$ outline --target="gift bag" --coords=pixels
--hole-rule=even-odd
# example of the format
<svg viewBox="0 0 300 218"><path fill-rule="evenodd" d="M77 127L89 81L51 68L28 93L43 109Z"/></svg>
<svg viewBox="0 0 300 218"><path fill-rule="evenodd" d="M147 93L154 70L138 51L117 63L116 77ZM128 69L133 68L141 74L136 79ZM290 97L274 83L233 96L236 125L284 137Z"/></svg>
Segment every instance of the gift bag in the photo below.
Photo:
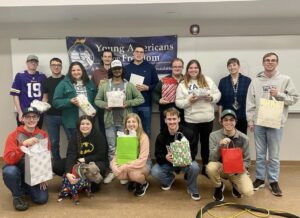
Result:
<svg viewBox="0 0 300 218"><path fill-rule="evenodd" d="M137 136L125 135L117 137L117 146L116 150L117 164L120 165L131 162L137 159L139 154L139 144Z"/></svg>
<svg viewBox="0 0 300 218"><path fill-rule="evenodd" d="M40 113L44 113L45 112L51 108L51 105L49 103L37 100L38 99L36 99L32 101L30 105L32 107L36 108Z"/></svg>
<svg viewBox="0 0 300 218"><path fill-rule="evenodd" d="M233 146L232 148L228 147L223 147L221 150L221 154L223 166L223 172L227 174L231 174L242 173L244 172L244 167L242 149L239 147L237 147Z"/></svg>
<svg viewBox="0 0 300 218"><path fill-rule="evenodd" d="M80 108L86 115L91 116L96 114L96 110L95 109L90 103L85 95L81 94L80 93L77 97L78 103L79 101L79 106Z"/></svg>
<svg viewBox="0 0 300 218"><path fill-rule="evenodd" d="M40 139L39 142L29 147L22 146L21 149L25 154L25 181L28 185L33 186L49 180L53 178L53 175L51 161L51 154L49 150L48 149L48 139Z"/></svg>
<svg viewBox="0 0 300 218"><path fill-rule="evenodd" d="M278 101L273 98L272 100L266 99L261 98L260 101L257 116L256 124L261 126L279 129L281 126L281 122L284 106L284 102L282 101Z"/></svg>
<svg viewBox="0 0 300 218"><path fill-rule="evenodd" d="M173 166L176 167L191 165L192 161L190 149L189 141L186 139L182 133L178 132L175 136L175 141L171 143L170 144L170 150L173 156ZM181 140L178 140L179 135L181 135Z"/></svg>
<svg viewBox="0 0 300 218"><path fill-rule="evenodd" d="M112 108L115 107L123 107L125 99L125 95L124 91L108 91L110 92L106 92L108 107Z"/></svg>
<svg viewBox="0 0 300 218"><path fill-rule="evenodd" d="M166 77L161 79L162 81L162 98L167 101L171 102L175 102L176 95L176 91L178 84L177 80L175 78L171 77Z"/></svg>

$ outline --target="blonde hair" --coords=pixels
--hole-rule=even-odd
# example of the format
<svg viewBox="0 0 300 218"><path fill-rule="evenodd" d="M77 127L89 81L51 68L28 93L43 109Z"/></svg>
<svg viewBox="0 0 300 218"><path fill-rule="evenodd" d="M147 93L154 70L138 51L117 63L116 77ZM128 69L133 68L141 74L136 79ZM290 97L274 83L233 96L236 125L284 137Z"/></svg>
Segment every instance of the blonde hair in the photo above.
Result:
<svg viewBox="0 0 300 218"><path fill-rule="evenodd" d="M142 123L140 117L139 118L138 114L134 113L129 113L124 120L124 132L127 134L129 134L129 130L126 127L126 126L128 119L132 118L136 120L138 124L138 129L137 127L136 133L139 141L141 136L141 135L145 133L143 129Z"/></svg>
<svg viewBox="0 0 300 218"><path fill-rule="evenodd" d="M203 88L207 88L209 87L208 84L205 79L204 75L202 73L201 67L199 62L196 60L190 60L187 65L186 70L186 72L184 76L184 83L187 88L188 86L189 81L190 83L191 77L188 73L188 71L189 67L193 64L196 64L199 70L199 74L197 76L197 83L199 86L199 87Z"/></svg>

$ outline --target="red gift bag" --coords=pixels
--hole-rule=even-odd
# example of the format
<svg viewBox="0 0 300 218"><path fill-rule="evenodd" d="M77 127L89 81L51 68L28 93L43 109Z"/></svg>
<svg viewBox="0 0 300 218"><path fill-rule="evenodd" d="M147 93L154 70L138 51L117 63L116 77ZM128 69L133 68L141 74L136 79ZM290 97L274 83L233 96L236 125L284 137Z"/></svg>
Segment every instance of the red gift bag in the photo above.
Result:
<svg viewBox="0 0 300 218"><path fill-rule="evenodd" d="M162 83L162 98L167 101L171 102L175 102L176 95L176 91L178 84L177 80L175 78L171 77L166 77L161 79Z"/></svg>
<svg viewBox="0 0 300 218"><path fill-rule="evenodd" d="M242 150L240 147L236 147L230 148L226 147L221 149L221 153L223 166L223 172L227 174L233 174L240 173L244 173L244 166L243 159Z"/></svg>

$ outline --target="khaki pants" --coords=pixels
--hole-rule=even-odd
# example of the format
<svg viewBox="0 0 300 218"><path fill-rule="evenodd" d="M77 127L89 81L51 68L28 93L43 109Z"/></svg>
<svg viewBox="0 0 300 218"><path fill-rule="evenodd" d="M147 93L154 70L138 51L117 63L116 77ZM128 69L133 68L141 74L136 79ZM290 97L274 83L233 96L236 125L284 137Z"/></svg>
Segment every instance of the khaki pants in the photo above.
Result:
<svg viewBox="0 0 300 218"><path fill-rule="evenodd" d="M228 179L242 195L249 196L253 195L254 191L253 190L253 185L251 180L247 173L247 172L240 174L225 174L223 171L223 167L222 163L218 162L209 162L207 166L206 167L206 171L208 175L214 186L215 188L220 187L222 182L221 179Z"/></svg>

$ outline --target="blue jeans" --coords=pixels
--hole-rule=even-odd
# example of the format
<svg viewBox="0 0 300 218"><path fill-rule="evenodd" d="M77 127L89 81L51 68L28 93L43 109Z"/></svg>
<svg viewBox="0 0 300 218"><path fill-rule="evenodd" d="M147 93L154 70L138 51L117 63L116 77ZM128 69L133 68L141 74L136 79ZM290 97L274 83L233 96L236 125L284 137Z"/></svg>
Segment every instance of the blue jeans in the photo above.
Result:
<svg viewBox="0 0 300 218"><path fill-rule="evenodd" d="M68 143L70 142L72 138L76 136L76 128L65 128L65 132L67 137Z"/></svg>
<svg viewBox="0 0 300 218"><path fill-rule="evenodd" d="M255 125L254 136L256 148L256 179L265 180L266 175L270 183L274 182L278 182L279 178L280 168L280 162L279 158L280 144L281 143L283 128L277 129L265 127ZM268 156L268 162L267 159L267 154Z"/></svg>
<svg viewBox="0 0 300 218"><path fill-rule="evenodd" d="M108 146L108 156L110 162L113 158L115 154L116 146L117 131L123 131L123 127L121 126L112 126L110 127L105 129L106 135Z"/></svg>
<svg viewBox="0 0 300 218"><path fill-rule="evenodd" d="M170 164L165 164L159 165L161 164L156 164L152 167L151 171L151 175L155 178L158 179L161 184L164 185L169 185L175 177L174 173L173 173L177 167L176 168L174 167ZM197 182L197 178L199 173L199 167L197 162L195 161L194 160L190 166L179 168L187 174L187 186L190 193L200 194L199 193Z"/></svg>
<svg viewBox="0 0 300 218"><path fill-rule="evenodd" d="M141 107L137 106L139 107L133 107L133 112L138 114L141 119L141 120L143 127L144 130L150 139L151 136L151 114L152 112L151 107Z"/></svg>
<svg viewBox="0 0 300 218"><path fill-rule="evenodd" d="M28 194L30 195L33 202L39 204L45 204L48 200L48 189L44 190L41 190L39 184L34 186L30 186L24 183L24 172L22 169L15 165L5 165L3 168L3 179L5 184L12 193L13 197L19 197Z"/></svg>
<svg viewBox="0 0 300 218"><path fill-rule="evenodd" d="M55 115L46 115L45 117L47 125L47 129L51 143L51 150L52 156L54 159L55 160L59 160L61 159L60 154L60 143L59 145L60 139L60 126L62 126L62 120L61 116ZM66 133L66 128L64 128L64 129ZM67 133L66 134L67 136Z"/></svg>

